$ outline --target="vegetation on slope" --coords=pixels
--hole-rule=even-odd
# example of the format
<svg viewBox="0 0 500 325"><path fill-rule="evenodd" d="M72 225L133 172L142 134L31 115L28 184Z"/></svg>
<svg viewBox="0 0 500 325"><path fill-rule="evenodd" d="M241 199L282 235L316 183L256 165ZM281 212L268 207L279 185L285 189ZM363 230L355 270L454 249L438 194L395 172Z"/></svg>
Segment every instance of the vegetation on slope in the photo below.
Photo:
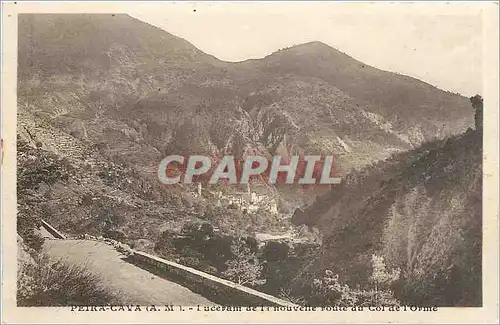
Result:
<svg viewBox="0 0 500 325"><path fill-rule="evenodd" d="M259 212L253 215L194 198L189 187L165 188L159 184L155 175L157 164L164 155L203 153L215 156L228 153L269 155L281 150L288 154L328 152L338 157L345 172L354 168L361 170L348 175L344 184L322 198L302 215L297 212L296 221L321 228L326 239L322 256L299 276L303 279L328 269L339 274L351 285L369 283L371 254L383 255L390 267L400 268L402 279L396 292L403 301L449 305L478 304L480 273L480 212L480 148L473 145L481 140L478 133L471 131L444 141L431 141L412 151L398 154L383 162L373 163L401 150L407 150L433 138L461 132L472 123L472 113L465 98L441 91L420 81L369 67L323 44L316 42L289 48L262 59L236 63L225 63L203 53L184 40L124 15L20 15L18 102L19 106L18 177L18 232L32 248L40 250L43 240L34 232L42 216L61 230L73 235L85 233L110 236L135 246L149 241L157 252L185 258L184 262L218 274L226 271L235 254L230 250L235 239L259 231L278 229L283 223ZM257 253L263 266L261 270L265 291L276 293L282 283L289 283L309 257L310 250L270 242ZM219 229L223 235L208 234L207 247L222 245L223 258L196 244L198 234L185 230L202 222ZM165 240L169 233L175 233L174 243ZM464 287L450 287L458 278Z"/></svg>
<svg viewBox="0 0 500 325"><path fill-rule="evenodd" d="M439 90L418 80L369 67L324 44L316 42L296 46L261 59L235 63L222 62L200 51L186 41L126 15L21 15L19 21L19 109L30 116L20 115L20 124L34 120L42 121L77 139L107 146L104 151L108 157L118 154L124 159L139 167L154 166L167 152L200 154L206 151L216 156L236 149L234 147L270 155L286 139L286 149L290 152L318 153L322 151L336 154L346 171L386 157L395 150L405 150L432 138L461 132L473 122L466 98ZM185 137L188 130L197 130L197 137Z"/></svg>
<svg viewBox="0 0 500 325"><path fill-rule="evenodd" d="M40 307L44 306L48 307L84 305L85 306L98 306L114 304L119 304L120 300L117 294L111 292L103 286L100 278L96 275L83 268L71 265L66 262L56 261L51 261L42 255L35 256L32 263L21 263L19 267L17 281L17 305L24 307Z"/></svg>
<svg viewBox="0 0 500 325"><path fill-rule="evenodd" d="M294 222L317 226L324 235L322 253L316 258L316 262L304 269L298 282L317 274L318 270L331 269L340 274L350 284L364 284L368 277L371 254L383 255L390 266L401 268L401 280L395 286L397 295L402 301L422 305L459 306L476 306L481 305L482 169L482 129L474 130L470 129L463 134L446 139L427 142L420 147L408 152L397 154L386 160L349 175L342 184L323 197L305 211L296 211Z"/></svg>

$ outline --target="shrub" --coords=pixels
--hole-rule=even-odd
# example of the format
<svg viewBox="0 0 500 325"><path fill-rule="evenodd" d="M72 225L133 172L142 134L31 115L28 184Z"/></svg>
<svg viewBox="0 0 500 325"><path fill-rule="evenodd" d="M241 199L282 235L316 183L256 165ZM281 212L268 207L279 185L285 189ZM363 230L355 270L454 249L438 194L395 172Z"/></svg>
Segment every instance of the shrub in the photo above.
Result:
<svg viewBox="0 0 500 325"><path fill-rule="evenodd" d="M287 287L288 288L281 288L279 294L279 298L294 304L303 305L307 304L306 303L306 299L303 297L294 295L291 288Z"/></svg>
<svg viewBox="0 0 500 325"><path fill-rule="evenodd" d="M326 270L323 278L314 280L312 287L312 291L309 303L324 306L395 306L399 305L399 301L395 299L390 287L393 283L399 279L400 273L399 269L387 270L383 258L373 254L372 259L372 274L369 279L373 287L361 289L360 288L352 289L346 284L342 284L339 280L339 276L330 270Z"/></svg>
<svg viewBox="0 0 500 325"><path fill-rule="evenodd" d="M312 296L312 303L324 306L352 306L358 304L358 299L356 293L346 284L341 284L339 281L339 276L331 271L330 270L326 270L323 278L314 280L312 288L313 289Z"/></svg>
<svg viewBox="0 0 500 325"><path fill-rule="evenodd" d="M116 295L112 293L102 286L101 279L84 268L73 266L61 261L50 261L46 256L37 257L35 263L26 263L19 266L17 282L17 306L58 306L81 305L97 305L118 304L120 302Z"/></svg>
<svg viewBox="0 0 500 325"><path fill-rule="evenodd" d="M373 294L373 302L375 306L382 305L393 305L395 300L392 295L390 288L391 285L400 278L400 270L398 269L387 270L384 262L384 258L376 255L372 255L372 274L369 280L374 285Z"/></svg>
<svg viewBox="0 0 500 325"><path fill-rule="evenodd" d="M249 284L247 285L255 286L264 284L266 280L260 278L263 268L257 257L255 252L252 252L246 241L242 238L238 238L235 243L231 247L233 258L227 264L227 269L222 274L230 280L242 285Z"/></svg>
<svg viewBox="0 0 500 325"><path fill-rule="evenodd" d="M42 184L48 187L59 181L67 181L75 171L67 159L61 159L57 156L39 148L30 147L25 141L18 137L17 142L17 160L18 164L17 177L17 233L23 238L25 243L28 247L37 251L41 250L44 240L35 230L41 227L41 217L47 213L41 205L48 198L37 193Z"/></svg>
<svg viewBox="0 0 500 325"><path fill-rule="evenodd" d="M32 249L36 252L41 252L45 240L42 236L35 232L35 230L33 229L25 228L27 229L23 229L23 231L19 232L19 235L23 238L24 242L27 246L27 247Z"/></svg>
<svg viewBox="0 0 500 325"><path fill-rule="evenodd" d="M104 237L116 240L123 243L127 238L126 234L123 232L119 230L113 230L109 229L104 231Z"/></svg>

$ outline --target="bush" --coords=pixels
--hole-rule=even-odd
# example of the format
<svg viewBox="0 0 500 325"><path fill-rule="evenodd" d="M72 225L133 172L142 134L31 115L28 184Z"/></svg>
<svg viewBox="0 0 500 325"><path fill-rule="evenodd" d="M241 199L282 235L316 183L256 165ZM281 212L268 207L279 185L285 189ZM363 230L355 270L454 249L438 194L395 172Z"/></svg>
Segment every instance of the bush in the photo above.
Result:
<svg viewBox="0 0 500 325"><path fill-rule="evenodd" d="M66 159L61 159L57 156L39 148L32 148L24 141L18 137L17 142L17 160L18 164L17 175L17 233L21 236L28 247L37 251L41 250L44 240L35 230L41 227L41 216L46 215L49 211L45 211L42 205L47 197L42 196L37 192L43 183L47 188L59 181L67 181L70 176L74 174L75 170Z"/></svg>
<svg viewBox="0 0 500 325"><path fill-rule="evenodd" d="M356 293L346 284L341 284L339 281L339 276L331 271L327 269L322 279L315 279L313 283L312 301L315 305L328 306L353 306L358 304L358 299Z"/></svg>
<svg viewBox="0 0 500 325"><path fill-rule="evenodd" d="M73 266L61 261L50 261L46 256L38 257L34 263L26 263L19 266L17 282L17 306L58 306L81 305L98 305L119 304L120 302L116 295L104 288L101 284L101 279L84 268Z"/></svg>
<svg viewBox="0 0 500 325"><path fill-rule="evenodd" d="M27 246L27 247L32 249L36 252L41 252L45 239L40 235L36 233L34 229L24 229L23 231L19 232L19 235L23 238L24 242Z"/></svg>
<svg viewBox="0 0 500 325"><path fill-rule="evenodd" d="M372 274L369 279L373 287L362 289L358 288L352 289L346 284L342 284L339 280L339 276L330 270L326 270L323 278L314 280L312 287L312 293L309 299L309 303L317 305L326 306L397 306L400 304L398 300L394 298L393 292L390 290L390 286L399 279L400 273L399 269L387 270L383 258L375 255L372 255Z"/></svg>
<svg viewBox="0 0 500 325"><path fill-rule="evenodd" d="M242 238L238 238L235 243L231 247L233 258L227 264L227 269L221 274L225 277L239 284L253 286L262 285L267 281L261 278L263 267L257 257L255 252L252 252L246 241Z"/></svg>
<svg viewBox="0 0 500 325"><path fill-rule="evenodd" d="M125 233L121 231L108 229L104 231L104 237L112 239L123 243L124 242L126 241L127 237Z"/></svg>

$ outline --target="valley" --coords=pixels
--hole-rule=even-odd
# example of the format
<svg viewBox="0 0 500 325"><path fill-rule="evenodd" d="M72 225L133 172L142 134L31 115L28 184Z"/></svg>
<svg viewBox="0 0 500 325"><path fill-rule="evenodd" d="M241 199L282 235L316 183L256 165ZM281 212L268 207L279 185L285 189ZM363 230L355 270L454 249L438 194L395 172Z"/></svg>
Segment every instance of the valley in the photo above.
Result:
<svg viewBox="0 0 500 325"><path fill-rule="evenodd" d="M394 299L419 305L460 306L481 305L481 151L482 131L474 117L479 110L468 98L447 92L416 79L370 67L321 42L311 42L280 50L256 61L225 62L203 52L179 37L126 15L87 14L69 15L43 14L19 16L18 109L18 233L34 252L54 243L44 243L34 231L42 218L69 236L103 236L182 265L237 282L296 303L324 304L335 301L337 293L321 291L331 283L345 283L356 300L370 301L371 275L382 255L384 270L399 270L398 278L387 282L388 302ZM269 183L259 175L249 187L200 181L190 184L163 184L157 177L158 164L168 155L203 155L215 161L230 155L241 161L249 156L282 157L331 154L342 183L308 187ZM182 301L197 302L198 297L184 296ZM452 285L459 278L464 287ZM70 254L64 246L60 255Z"/></svg>

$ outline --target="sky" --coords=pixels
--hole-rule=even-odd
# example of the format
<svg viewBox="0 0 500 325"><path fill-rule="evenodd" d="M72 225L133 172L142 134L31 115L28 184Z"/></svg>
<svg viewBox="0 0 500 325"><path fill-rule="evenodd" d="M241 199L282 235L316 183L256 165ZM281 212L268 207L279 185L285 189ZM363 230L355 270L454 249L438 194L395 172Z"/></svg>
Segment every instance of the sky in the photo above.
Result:
<svg viewBox="0 0 500 325"><path fill-rule="evenodd" d="M175 3L149 4L128 14L185 39L201 50L225 61L242 61L248 59L261 58L279 49L311 41L321 41L365 63L381 69L396 72L418 78L439 88L469 96L482 92L482 79L481 68L483 30L480 7L465 3L445 4L429 3L412 4L326 3L322 2L254 3Z"/></svg>

